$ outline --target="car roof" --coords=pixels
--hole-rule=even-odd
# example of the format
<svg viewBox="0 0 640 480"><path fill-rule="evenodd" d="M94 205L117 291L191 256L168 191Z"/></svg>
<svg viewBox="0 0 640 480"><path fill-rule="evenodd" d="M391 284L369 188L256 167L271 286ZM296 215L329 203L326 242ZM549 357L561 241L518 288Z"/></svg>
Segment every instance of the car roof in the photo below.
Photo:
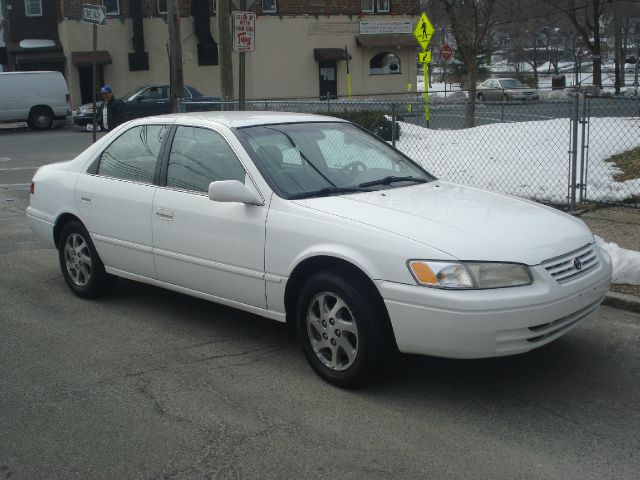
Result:
<svg viewBox="0 0 640 480"><path fill-rule="evenodd" d="M146 118L161 118L172 119L178 123L185 120L189 123L196 122L215 124L221 124L231 128L237 128L269 124L295 123L316 122L347 122L338 118L320 115L285 112L263 111L211 111L209 112L197 112L170 114Z"/></svg>

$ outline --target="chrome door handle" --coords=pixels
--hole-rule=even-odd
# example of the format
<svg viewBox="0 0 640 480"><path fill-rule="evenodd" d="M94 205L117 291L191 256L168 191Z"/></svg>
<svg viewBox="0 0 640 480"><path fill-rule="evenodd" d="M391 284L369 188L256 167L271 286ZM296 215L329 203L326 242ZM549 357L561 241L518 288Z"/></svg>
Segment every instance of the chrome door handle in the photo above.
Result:
<svg viewBox="0 0 640 480"><path fill-rule="evenodd" d="M92 197L90 193L86 192L81 192L80 197L80 201L84 203L91 203Z"/></svg>
<svg viewBox="0 0 640 480"><path fill-rule="evenodd" d="M162 208L158 208L156 214L159 218L165 220L169 220L169 221L173 219L174 214L173 210Z"/></svg>

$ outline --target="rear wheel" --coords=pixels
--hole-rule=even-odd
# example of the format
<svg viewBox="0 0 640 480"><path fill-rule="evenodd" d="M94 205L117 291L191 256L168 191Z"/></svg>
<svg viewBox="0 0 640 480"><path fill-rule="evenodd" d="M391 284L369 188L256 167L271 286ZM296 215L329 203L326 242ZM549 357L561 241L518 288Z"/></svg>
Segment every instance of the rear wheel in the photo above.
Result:
<svg viewBox="0 0 640 480"><path fill-rule="evenodd" d="M485 100L484 95L481 93L479 93L477 97L480 102L481 100L481 102Z"/></svg>
<svg viewBox="0 0 640 480"><path fill-rule="evenodd" d="M96 298L104 295L110 291L115 281L115 277L107 273L86 229L80 222L72 221L64 226L59 236L59 261L63 276L67 284L75 294L83 298Z"/></svg>
<svg viewBox="0 0 640 480"><path fill-rule="evenodd" d="M387 313L383 305L359 278L345 273L319 272L312 276L302 288L298 302L296 312L298 334L305 356L312 367L324 380L341 387L350 387L362 384L379 371L385 359L389 358L392 342L389 334Z"/></svg>
<svg viewBox="0 0 640 480"><path fill-rule="evenodd" d="M29 127L35 130L43 130L51 128L53 121L53 115L50 109L46 107L37 107L32 110L29 116L28 123Z"/></svg>

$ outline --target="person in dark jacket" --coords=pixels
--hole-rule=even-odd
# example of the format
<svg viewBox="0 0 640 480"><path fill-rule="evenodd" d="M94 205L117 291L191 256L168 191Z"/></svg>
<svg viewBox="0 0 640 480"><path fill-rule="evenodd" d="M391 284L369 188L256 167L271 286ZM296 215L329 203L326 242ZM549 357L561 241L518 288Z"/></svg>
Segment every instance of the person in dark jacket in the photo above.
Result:
<svg viewBox="0 0 640 480"><path fill-rule="evenodd" d="M98 113L98 122L102 130L109 131L126 121L126 113L125 106L122 100L115 98L113 94L112 89L108 84L102 87L101 92L103 100L103 104Z"/></svg>

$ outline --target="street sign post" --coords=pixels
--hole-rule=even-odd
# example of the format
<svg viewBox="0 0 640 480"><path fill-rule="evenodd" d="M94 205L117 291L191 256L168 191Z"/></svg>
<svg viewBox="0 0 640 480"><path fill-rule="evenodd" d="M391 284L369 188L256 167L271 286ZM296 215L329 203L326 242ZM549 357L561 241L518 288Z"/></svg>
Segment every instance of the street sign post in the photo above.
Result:
<svg viewBox="0 0 640 480"><path fill-rule="evenodd" d="M423 12L413 32L414 36L424 51L419 53L419 60L423 65L424 91L425 109L425 118L428 123L430 116L428 101L428 63L430 63L432 58L431 51L427 51L427 47L429 46L431 39L435 30L427 15Z"/></svg>
<svg viewBox="0 0 640 480"><path fill-rule="evenodd" d="M96 100L97 93L96 88L96 62L97 40L97 25L103 26L106 25L106 10L105 6L101 5L84 4L82 8L82 21L86 23L92 24L93 30L92 64L92 93L93 115L93 134L93 141L95 144L96 138L97 123Z"/></svg>
<svg viewBox="0 0 640 480"><path fill-rule="evenodd" d="M239 0L240 7L243 11L232 11L233 25L233 51L239 52L239 110L245 110L245 77L246 73L245 66L245 52L251 52L255 51L255 14L250 11L244 11L247 7L247 0Z"/></svg>

